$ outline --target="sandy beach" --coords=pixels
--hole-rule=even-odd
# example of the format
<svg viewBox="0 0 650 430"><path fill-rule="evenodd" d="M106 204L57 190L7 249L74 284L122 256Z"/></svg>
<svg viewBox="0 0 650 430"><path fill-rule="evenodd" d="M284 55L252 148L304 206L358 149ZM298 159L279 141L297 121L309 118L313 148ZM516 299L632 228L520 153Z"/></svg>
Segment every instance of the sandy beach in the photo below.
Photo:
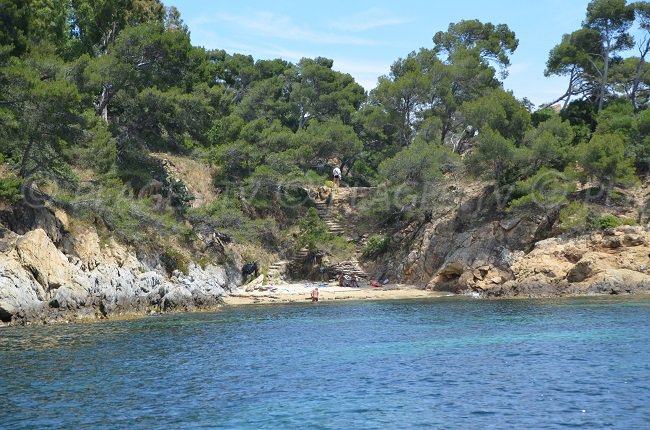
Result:
<svg viewBox="0 0 650 430"><path fill-rule="evenodd" d="M257 286L244 285L225 298L225 305L236 305L282 303L303 303L309 301L311 292L315 287L319 287L319 301L348 300L381 300L427 298L447 296L449 293L434 292L420 289L410 285L393 284L377 288L365 287L357 288L341 287L335 283L326 283L305 282L299 283Z"/></svg>

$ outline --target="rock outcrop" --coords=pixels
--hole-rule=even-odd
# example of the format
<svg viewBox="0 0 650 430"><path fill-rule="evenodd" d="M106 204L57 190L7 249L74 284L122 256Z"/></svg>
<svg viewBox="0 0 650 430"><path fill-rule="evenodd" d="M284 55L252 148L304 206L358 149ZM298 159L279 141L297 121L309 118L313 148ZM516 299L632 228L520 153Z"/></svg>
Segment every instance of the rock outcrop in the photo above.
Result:
<svg viewBox="0 0 650 430"><path fill-rule="evenodd" d="M489 205L492 188L484 186L467 187L461 193L452 185L446 191L451 203L434 211L427 221L410 224L392 235L393 250L375 261L365 263L374 278L385 278L402 283L410 283L431 289L458 293L471 292L486 297L535 296L553 296L577 294L612 294L650 291L650 234L641 226L627 226L577 237L549 237L554 220L549 215L542 213L534 215L520 216L497 211Z"/></svg>
<svg viewBox="0 0 650 430"><path fill-rule="evenodd" d="M57 247L45 230L38 228L19 235L6 231L0 241L2 245L0 255L0 321L7 323L43 322L84 318L103 318L109 316L210 308L219 304L223 295L241 283L241 274L233 267L209 265L203 268L191 263L187 274L176 271L170 276L165 275L161 267L147 267L125 248L112 240L105 244L101 244L98 235L92 228L64 238L62 250Z"/></svg>
<svg viewBox="0 0 650 430"><path fill-rule="evenodd" d="M451 185L445 192L449 199L449 204L438 208L424 221L414 223L394 233L391 238L392 245L398 244L400 250L391 252L370 264L373 277L414 284L438 290L457 292L486 285L500 284L513 278L510 267L513 263L548 226L550 220L542 215L527 218L512 216L500 219L494 216L495 209L489 204L489 197L494 190L490 187L478 187L461 192Z"/></svg>
<svg viewBox="0 0 650 430"><path fill-rule="evenodd" d="M529 296L549 296L575 294L620 294L650 291L650 235L640 226L625 226L574 238L556 237L537 242L533 250L514 261L511 267L513 279L500 285L483 289L480 294L489 297L524 295Z"/></svg>

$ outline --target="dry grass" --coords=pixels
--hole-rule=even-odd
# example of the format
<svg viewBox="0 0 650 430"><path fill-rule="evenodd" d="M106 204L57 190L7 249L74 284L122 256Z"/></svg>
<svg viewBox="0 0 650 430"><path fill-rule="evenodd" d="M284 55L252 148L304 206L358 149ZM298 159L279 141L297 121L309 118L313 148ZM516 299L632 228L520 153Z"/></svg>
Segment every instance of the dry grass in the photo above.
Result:
<svg viewBox="0 0 650 430"><path fill-rule="evenodd" d="M159 160L168 160L171 172L174 176L183 181L194 198L191 204L193 208L204 206L210 204L216 199L218 194L213 185L213 179L214 169L207 165L196 160L186 157L164 153L152 153L151 156Z"/></svg>

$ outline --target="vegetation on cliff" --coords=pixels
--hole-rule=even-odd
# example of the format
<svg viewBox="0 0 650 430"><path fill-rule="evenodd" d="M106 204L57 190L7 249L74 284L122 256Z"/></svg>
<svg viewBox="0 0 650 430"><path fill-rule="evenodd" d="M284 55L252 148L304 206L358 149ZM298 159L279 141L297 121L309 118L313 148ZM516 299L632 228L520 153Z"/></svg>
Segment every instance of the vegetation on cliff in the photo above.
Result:
<svg viewBox="0 0 650 430"><path fill-rule="evenodd" d="M464 20L434 34L431 45L398 58L369 94L349 75L336 71L332 60L322 57L301 59L296 65L283 60L256 60L248 55L191 46L188 29L176 8L164 6L159 0L1 0L0 5L0 200L14 206L47 202L138 248L160 252L172 246L202 254L212 234L274 253L305 247L323 250L337 248L341 239L327 233L314 215L306 189L325 184L334 165L340 165L347 186L385 186L387 192L362 207L368 231L377 231L417 219L426 220L434 207L446 204L440 182L453 181L468 172L495 184L494 212L549 212L573 230L606 225L591 203L608 203L620 197L615 188L634 184L650 170L650 76L646 56L650 48L650 4L620 0L591 0L582 27L567 35L557 35L558 45L549 53L546 74L567 76L567 91L547 106L534 110L530 102L504 90L500 79L507 75L510 57L519 42L507 25ZM209 184L216 198L198 203L185 182L174 175L163 153L209 166ZM377 236L368 246L368 256L391 248L385 236ZM170 270L186 264L183 256L171 249L164 254Z"/></svg>

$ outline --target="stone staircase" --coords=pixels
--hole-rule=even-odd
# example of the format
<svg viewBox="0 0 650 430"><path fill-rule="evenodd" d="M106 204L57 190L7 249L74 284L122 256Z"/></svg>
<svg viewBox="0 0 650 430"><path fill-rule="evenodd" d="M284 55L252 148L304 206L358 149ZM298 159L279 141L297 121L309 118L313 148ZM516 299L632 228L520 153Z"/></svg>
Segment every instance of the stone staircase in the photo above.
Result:
<svg viewBox="0 0 650 430"><path fill-rule="evenodd" d="M291 261L289 260L281 260L274 263L269 266L265 275L265 280L267 284L281 284L286 283L283 276L287 273L287 268Z"/></svg>
<svg viewBox="0 0 650 430"><path fill-rule="evenodd" d="M345 229L341 226L339 222L335 205L335 199L330 202L326 201L314 201L319 216L324 222L328 228L329 232L338 235L345 235Z"/></svg>
<svg viewBox="0 0 650 430"><path fill-rule="evenodd" d="M301 264L310 253L306 247L300 250L289 259L282 260L275 262L269 266L265 275L265 280L266 284L287 284L285 277L290 267Z"/></svg>
<svg viewBox="0 0 650 430"><path fill-rule="evenodd" d="M341 198L350 198L350 191L354 192L353 198L356 199L356 189L352 188L339 188L332 191L329 198L322 200L313 200L320 217L328 227L329 232L339 236L348 237L348 233L345 228L340 224L340 213L339 206L341 203ZM356 248L352 260L343 261L329 267L327 272L333 273L337 275L341 273L345 275L354 275L360 278L367 278L367 275L360 265L358 258L362 250Z"/></svg>
<svg viewBox="0 0 650 430"><path fill-rule="evenodd" d="M341 188L332 190L332 192L327 199L312 199L319 216L327 226L329 232L338 236L348 237L348 233L345 227L341 224L339 207L342 199L350 199L350 197L355 200L359 197L364 197L370 189ZM269 266L265 278L267 284L279 284L286 283L285 277L289 268L302 264L309 254L308 248L303 248L294 255L290 259L277 261ZM361 254L361 249L355 249L352 259L340 262L327 268L329 273L337 275L341 273L345 275L354 275L359 278L367 278L367 275L360 265L358 258Z"/></svg>

